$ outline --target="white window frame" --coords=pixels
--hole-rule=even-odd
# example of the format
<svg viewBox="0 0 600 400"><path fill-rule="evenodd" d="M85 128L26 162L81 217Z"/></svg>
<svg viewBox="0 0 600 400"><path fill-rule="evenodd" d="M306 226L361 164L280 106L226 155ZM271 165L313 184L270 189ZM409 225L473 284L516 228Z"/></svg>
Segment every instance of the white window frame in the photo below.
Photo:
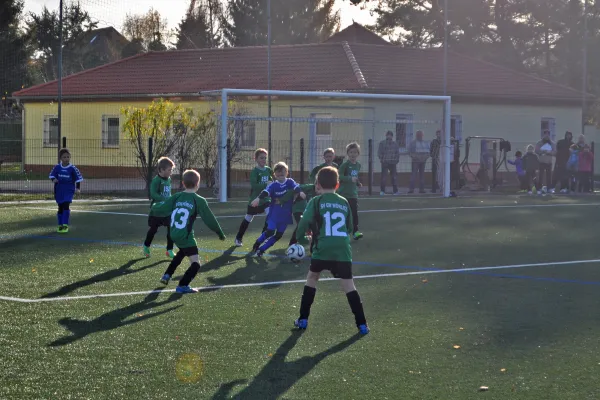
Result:
<svg viewBox="0 0 600 400"><path fill-rule="evenodd" d="M540 123L540 137L543 137L544 130L546 130L546 129L550 131L550 138L552 141L556 141L556 119L553 117L542 117ZM548 127L546 128L543 127L544 123L547 123Z"/></svg>
<svg viewBox="0 0 600 400"><path fill-rule="evenodd" d="M53 119L58 119L58 115L44 115L43 118L43 147L52 148L58 148L60 143L59 144L60 138L57 138L57 142L52 144L50 134L50 120Z"/></svg>
<svg viewBox="0 0 600 400"><path fill-rule="evenodd" d="M234 125L235 133L235 141L237 146L242 149L256 149L256 120L250 119L240 119L235 121ZM251 142L246 140L244 133L250 131L253 130L253 137Z"/></svg>
<svg viewBox="0 0 600 400"><path fill-rule="evenodd" d="M414 124L413 122L414 118L414 114L402 113L396 113L395 139L398 144L400 149L404 149L406 150L413 139L414 135ZM399 129L400 125L405 127L404 138L405 142L403 145L399 139ZM399 121L411 121L405 123L397 122Z"/></svg>
<svg viewBox="0 0 600 400"><path fill-rule="evenodd" d="M454 123L454 136L452 136L452 129L451 132L451 137L454 137L459 143L462 142L462 135L463 131L462 120L462 116L460 115L451 115L451 125L453 121Z"/></svg>
<svg viewBox="0 0 600 400"><path fill-rule="evenodd" d="M102 148L119 148L120 142L120 115L102 115ZM119 128L117 132L116 144L112 143L109 143L109 127L108 123L109 119L117 119L119 122Z"/></svg>

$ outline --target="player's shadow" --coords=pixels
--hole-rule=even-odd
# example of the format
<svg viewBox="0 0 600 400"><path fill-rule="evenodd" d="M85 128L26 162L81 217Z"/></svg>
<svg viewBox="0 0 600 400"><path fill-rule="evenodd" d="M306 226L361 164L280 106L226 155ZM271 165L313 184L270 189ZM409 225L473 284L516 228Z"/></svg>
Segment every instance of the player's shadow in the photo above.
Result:
<svg viewBox="0 0 600 400"><path fill-rule="evenodd" d="M82 339L89 335L97 332L108 331L143 321L172 311L182 306L182 304L168 308L164 310L145 314L141 313L168 304L181 298L182 294L173 293L166 300L160 301L155 301L161 292L159 289L155 289L140 302L132 304L122 308L107 312L90 321L80 320L68 317L58 320L59 324L69 330L71 334L58 339L47 345L53 347L63 346ZM135 318L127 319L135 314Z"/></svg>
<svg viewBox="0 0 600 400"><path fill-rule="evenodd" d="M63 296L76 290L97 283L109 281L116 278L125 276L151 268L166 262L167 260L163 260L135 269L131 268L134 264L145 259L146 258L137 258L129 261L118 268L103 272L99 274L83 280L66 285L55 291L41 296L41 298L49 298Z"/></svg>
<svg viewBox="0 0 600 400"><path fill-rule="evenodd" d="M313 356L306 356L294 361L286 361L286 357L296 344L302 335L302 331L294 331L288 339L279 347L260 372L254 378L249 385L236 395L234 399L277 399L284 394L296 383L327 357L344 350L359 340L361 336L358 333L344 341L324 351ZM211 399L216 400L228 399L235 386L246 383L246 380L241 379L232 381L222 385Z"/></svg>
<svg viewBox="0 0 600 400"><path fill-rule="evenodd" d="M217 270L231 262L234 262L245 258L245 255L233 255L236 248L235 246L232 246L226 250L219 256L203 264L200 269L200 273L210 271Z"/></svg>
<svg viewBox="0 0 600 400"><path fill-rule="evenodd" d="M304 279L306 275L305 269L300 269L302 264L295 265L285 259L278 257L271 257L269 253L262 257L247 256L243 257L246 262L246 266L238 268L228 275L223 277L207 277L207 281L216 286L223 286L235 284L256 284L269 282L273 283L261 286L266 289L271 289L280 286L277 282L288 280Z"/></svg>

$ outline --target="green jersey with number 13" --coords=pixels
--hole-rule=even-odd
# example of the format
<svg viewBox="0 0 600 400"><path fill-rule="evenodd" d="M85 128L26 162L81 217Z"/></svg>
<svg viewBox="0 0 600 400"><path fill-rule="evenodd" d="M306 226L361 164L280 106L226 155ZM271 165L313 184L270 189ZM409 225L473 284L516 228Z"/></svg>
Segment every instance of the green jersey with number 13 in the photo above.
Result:
<svg viewBox="0 0 600 400"><path fill-rule="evenodd" d="M183 191L172 196L163 203L156 204L153 208L157 208L156 212L170 212L171 217L170 230L170 235L174 243L180 248L195 247L197 243L194 236L193 225L198 215L208 227L222 238L225 236L218 222L209 207L206 199L194 193Z"/></svg>
<svg viewBox="0 0 600 400"><path fill-rule="evenodd" d="M312 258L321 260L342 261L352 261L352 253L350 243L350 236L352 232L352 214L348 203L346 199L339 195L334 193L325 193L325 194L317 196L310 200L299 223L296 236L301 244L306 244L307 242L305 235L309 226L317 227L316 232L313 228L313 241Z"/></svg>

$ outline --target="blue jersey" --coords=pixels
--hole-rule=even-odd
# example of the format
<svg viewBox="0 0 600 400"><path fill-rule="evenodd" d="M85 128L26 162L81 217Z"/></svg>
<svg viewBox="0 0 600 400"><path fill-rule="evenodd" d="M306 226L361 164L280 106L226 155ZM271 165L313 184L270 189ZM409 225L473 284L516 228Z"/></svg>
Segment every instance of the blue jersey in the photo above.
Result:
<svg viewBox="0 0 600 400"><path fill-rule="evenodd" d="M75 190L77 184L84 180L80 172L74 165L70 164L66 166L62 166L62 164L56 164L52 170L49 177L52 180L57 179L59 183L55 183L54 192L57 203L72 202Z"/></svg>
<svg viewBox="0 0 600 400"><path fill-rule="evenodd" d="M290 199L282 204L279 203L279 199L283 197L289 189L299 193L301 190L300 186L291 178L287 178L283 183L276 181L272 182L269 186L266 187L262 193L266 192L271 199L271 204L269 210L268 219L278 223L293 224L292 214L293 198Z"/></svg>

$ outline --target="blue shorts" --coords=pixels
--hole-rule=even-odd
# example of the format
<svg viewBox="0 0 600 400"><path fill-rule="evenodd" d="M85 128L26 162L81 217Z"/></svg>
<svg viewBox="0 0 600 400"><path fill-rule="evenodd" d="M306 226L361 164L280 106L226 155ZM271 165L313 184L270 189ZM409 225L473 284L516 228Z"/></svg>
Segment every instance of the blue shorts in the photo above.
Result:
<svg viewBox="0 0 600 400"><path fill-rule="evenodd" d="M75 189L75 185L55 184L54 191L55 199L58 205L67 202L72 202L74 197Z"/></svg>
<svg viewBox="0 0 600 400"><path fill-rule="evenodd" d="M275 219L269 218L267 222L267 229L269 230L273 230L282 233L284 233L287 228L288 224L285 220L284 222L278 221L273 220Z"/></svg>

